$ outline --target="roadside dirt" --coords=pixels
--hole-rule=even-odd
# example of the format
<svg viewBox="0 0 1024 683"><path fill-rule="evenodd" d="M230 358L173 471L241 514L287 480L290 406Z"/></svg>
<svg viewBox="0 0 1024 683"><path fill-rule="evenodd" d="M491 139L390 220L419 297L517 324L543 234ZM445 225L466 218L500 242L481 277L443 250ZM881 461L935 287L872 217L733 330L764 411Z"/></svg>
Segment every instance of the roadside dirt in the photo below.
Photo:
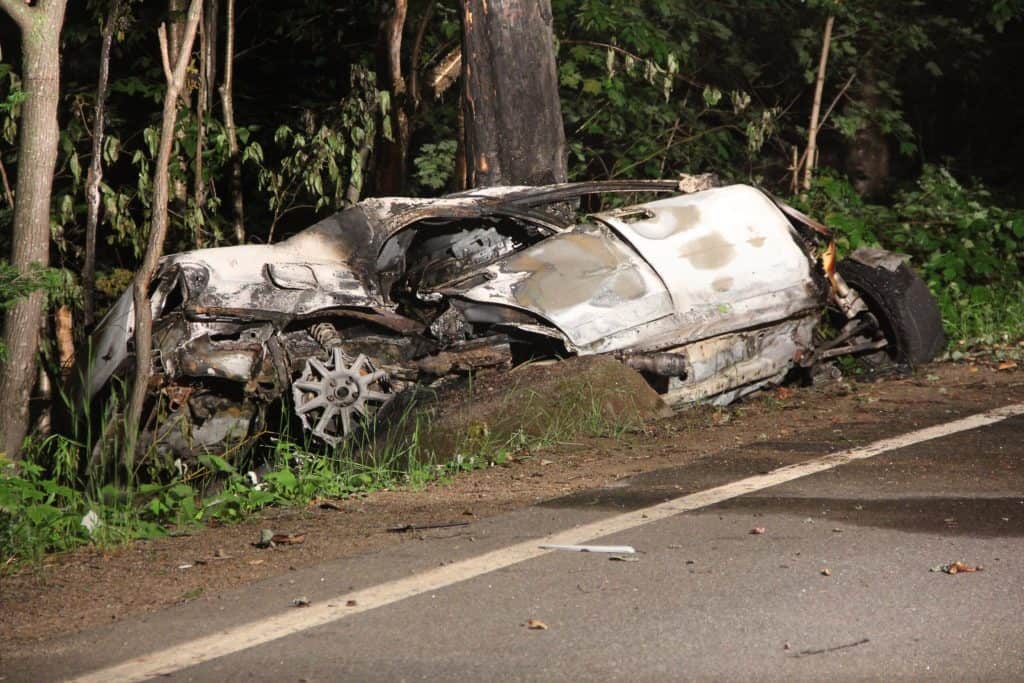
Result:
<svg viewBox="0 0 1024 683"><path fill-rule="evenodd" d="M778 440L804 439L816 445L809 457L1024 399L1024 371L979 363L943 363L920 368L913 376L868 382L842 381L811 388L784 388L762 393L726 409L697 408L635 428L618 439L578 439L519 456L506 466L471 472L421 490L389 490L301 509L272 509L242 524L196 529L190 535L143 542L106 550L87 548L47 559L43 564L0 577L0 655L23 644L81 630L188 600L210 601L220 592L330 560L428 537L430 532L390 533L388 527L473 521L639 474ZM279 534L305 534L304 543L263 549L254 546L265 527Z"/></svg>

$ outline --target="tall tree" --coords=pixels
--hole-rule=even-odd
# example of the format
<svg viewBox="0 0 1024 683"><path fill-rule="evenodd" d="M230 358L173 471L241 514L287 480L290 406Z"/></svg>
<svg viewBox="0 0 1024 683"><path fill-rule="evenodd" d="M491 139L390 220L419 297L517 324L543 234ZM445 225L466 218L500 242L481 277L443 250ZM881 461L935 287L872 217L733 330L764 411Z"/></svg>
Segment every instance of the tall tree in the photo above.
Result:
<svg viewBox="0 0 1024 683"><path fill-rule="evenodd" d="M550 0L465 0L462 5L462 64L465 135L464 141L469 185L475 187L508 184L543 184L566 181L567 152L561 110L555 56Z"/></svg>
<svg viewBox="0 0 1024 683"><path fill-rule="evenodd" d="M27 271L34 263L48 266L50 237L50 202L60 133L57 118L60 90L60 40L67 0L40 0L32 5L20 0L0 0L0 5L19 26L22 40L22 71L25 99L23 104L19 144L11 261L16 268ZM0 377L0 447L11 458L17 458L29 424L29 396L35 379L40 326L43 313L44 292L36 291L15 304L6 317L4 339L9 355Z"/></svg>
<svg viewBox="0 0 1024 683"><path fill-rule="evenodd" d="M152 365L152 312L148 293L149 287L163 253L168 228L169 170L180 95L184 87L193 45L202 14L203 0L192 0L182 29L176 61L171 60L166 27L162 24L159 31L160 45L167 88L164 99L161 133L153 182L152 219L147 247L141 266L134 280L133 293L135 328L136 369L126 420L127 438L125 460L130 464L133 457L138 435L141 428L140 422Z"/></svg>

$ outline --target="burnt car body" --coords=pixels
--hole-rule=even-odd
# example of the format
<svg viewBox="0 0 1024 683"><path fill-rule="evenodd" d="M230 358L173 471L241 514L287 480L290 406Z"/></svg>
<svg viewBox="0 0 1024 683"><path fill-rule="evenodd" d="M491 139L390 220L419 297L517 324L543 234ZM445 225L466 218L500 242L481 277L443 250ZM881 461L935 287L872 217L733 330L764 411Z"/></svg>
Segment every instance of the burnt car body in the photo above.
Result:
<svg viewBox="0 0 1024 683"><path fill-rule="evenodd" d="M629 181L483 189L435 199L369 199L329 217L280 243L207 249L165 256L151 286L155 354L149 444L179 456L232 448L262 429L268 407L286 401L311 435L334 446L409 385L544 356L612 354L642 373L672 406L707 400L725 403L841 354L885 350L898 361L916 363L929 359L944 344L934 300L898 256L876 250L861 252L837 268L834 243L827 229L756 188L740 184L682 193L679 181ZM132 367L133 304L130 290L120 298L94 332L91 357L83 371L89 400ZM574 205L612 193L641 193L666 197L622 208L579 215ZM847 286L844 268L860 285Z"/></svg>

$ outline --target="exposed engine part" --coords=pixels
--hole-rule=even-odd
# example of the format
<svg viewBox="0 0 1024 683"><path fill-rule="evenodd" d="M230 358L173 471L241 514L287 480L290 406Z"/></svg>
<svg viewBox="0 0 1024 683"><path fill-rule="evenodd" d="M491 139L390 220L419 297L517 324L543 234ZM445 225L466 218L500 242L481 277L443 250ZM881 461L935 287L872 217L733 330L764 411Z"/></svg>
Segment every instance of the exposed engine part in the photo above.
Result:
<svg viewBox="0 0 1024 683"><path fill-rule="evenodd" d="M632 354L624 356L622 360L632 369L658 376L684 378L688 371L686 358L682 355L671 353L648 353L646 354Z"/></svg>
<svg viewBox="0 0 1024 683"><path fill-rule="evenodd" d="M353 433L358 420L368 419L374 411L394 398L386 371L376 369L367 356L361 354L351 363L339 345L332 349L330 358L326 363L314 357L307 360L301 377L292 384L294 408L305 429L331 446L336 446L347 436Z"/></svg>
<svg viewBox="0 0 1024 683"><path fill-rule="evenodd" d="M342 345L342 339L334 326L329 323L319 323L310 327L310 334L325 350L330 351L335 347Z"/></svg>
<svg viewBox="0 0 1024 683"><path fill-rule="evenodd" d="M443 345L447 345L459 342L469 338L471 334L471 328L465 319L462 312L454 307L450 307L433 321L429 328L432 335Z"/></svg>

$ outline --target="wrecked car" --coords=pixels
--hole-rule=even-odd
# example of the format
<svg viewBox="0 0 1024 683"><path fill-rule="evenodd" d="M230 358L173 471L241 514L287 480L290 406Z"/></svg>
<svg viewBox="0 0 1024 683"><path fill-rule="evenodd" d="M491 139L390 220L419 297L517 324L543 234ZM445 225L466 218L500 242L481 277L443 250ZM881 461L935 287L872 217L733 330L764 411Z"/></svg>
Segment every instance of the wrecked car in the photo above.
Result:
<svg viewBox="0 0 1024 683"><path fill-rule="evenodd" d="M531 359L610 354L636 370L674 407L705 400L723 404L799 372L808 373L842 354L884 354L897 363L913 365L930 360L945 343L938 310L925 285L898 254L864 249L837 263L835 244L828 229L754 186L733 185L686 192L679 180L586 182L540 187L490 187L434 199L378 198L364 200L276 244L212 248L165 256L151 285L155 360L146 435L148 445L178 456L228 451L264 429L271 406L294 414L311 437L333 447L361 429L385 405L410 386L491 368L508 368ZM94 331L83 387L91 400L133 368L133 302L129 288ZM603 209L609 198L655 197L621 208Z"/></svg>

